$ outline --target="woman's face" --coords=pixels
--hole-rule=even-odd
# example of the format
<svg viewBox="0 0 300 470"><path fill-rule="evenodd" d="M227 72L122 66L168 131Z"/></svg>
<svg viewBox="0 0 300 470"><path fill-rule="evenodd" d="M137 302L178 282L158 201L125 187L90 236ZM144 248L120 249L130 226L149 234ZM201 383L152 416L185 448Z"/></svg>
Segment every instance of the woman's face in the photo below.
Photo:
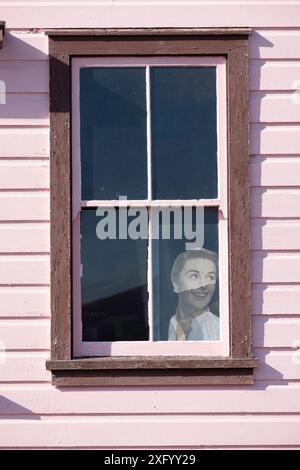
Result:
<svg viewBox="0 0 300 470"><path fill-rule="evenodd" d="M217 273L216 266L213 261L207 259L197 258L186 260L182 270L179 274L178 283L180 290L179 296L182 303L197 310L202 310L209 304L213 296L216 287Z"/></svg>

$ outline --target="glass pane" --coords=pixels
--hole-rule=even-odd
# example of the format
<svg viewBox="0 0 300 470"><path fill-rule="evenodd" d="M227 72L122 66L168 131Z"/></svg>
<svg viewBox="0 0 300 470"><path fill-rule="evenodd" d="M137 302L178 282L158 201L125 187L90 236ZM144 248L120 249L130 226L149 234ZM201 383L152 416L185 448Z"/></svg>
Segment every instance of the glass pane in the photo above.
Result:
<svg viewBox="0 0 300 470"><path fill-rule="evenodd" d="M216 67L152 67L151 72L151 119L152 141L152 177L153 197L157 199L186 199L213 198L217 197L217 139L216 116Z"/></svg>
<svg viewBox="0 0 300 470"><path fill-rule="evenodd" d="M82 311L83 341L136 341L148 339L147 287L147 249L148 243L147 239L119 238L125 235L120 232L120 226L124 227L119 221L125 209L115 209L111 208L109 214L103 210L101 215L94 209L88 209L81 212L81 249L82 271ZM134 217L128 216L129 227Z"/></svg>
<svg viewBox="0 0 300 470"><path fill-rule="evenodd" d="M147 199L147 191L146 97L145 84L145 68L97 68L81 68L80 73L80 105L81 127L81 163L82 185L82 199L87 200L96 199L101 200L117 199L121 196L125 196L129 199Z"/></svg>
<svg viewBox="0 0 300 470"><path fill-rule="evenodd" d="M219 299L218 276L218 208L205 208L204 213L197 212L194 207L192 211L191 226L187 224L189 216L186 212L187 208L177 208L177 213L170 218L170 236L166 231L163 237L163 217L159 216L159 228L160 238L153 241L153 275L154 293L153 298L154 322L154 340L219 340ZM164 228L168 227L165 214ZM183 232L180 237L180 228ZM195 238L191 237L193 231ZM180 222L180 218L185 223Z"/></svg>

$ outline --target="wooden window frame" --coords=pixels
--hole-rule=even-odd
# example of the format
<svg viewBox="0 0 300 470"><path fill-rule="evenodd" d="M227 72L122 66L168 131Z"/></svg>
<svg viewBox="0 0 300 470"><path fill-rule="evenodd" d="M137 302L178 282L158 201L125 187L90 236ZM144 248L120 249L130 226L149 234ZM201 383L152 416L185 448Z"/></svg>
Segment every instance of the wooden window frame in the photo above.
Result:
<svg viewBox="0 0 300 470"><path fill-rule="evenodd" d="M81 57L72 59L72 172L73 192L72 196L73 216L73 293L72 304L73 326L73 357L97 357L106 356L108 351L111 356L129 356L134 349L136 356L173 356L188 355L229 357L229 317L228 292L227 193L227 156L226 115L226 58L217 56L211 57L162 56L127 57ZM87 208L99 208L136 207L146 209L148 214L147 279L148 295L147 310L149 330L149 340L132 342L124 340L115 342L103 341L82 341L83 324L82 320L81 278L78 274L81 264L80 224L82 211ZM153 301L153 241L150 235L153 228L153 209L172 208L195 207L214 208L218 215L217 231L218 235L218 251L219 307L222 314L220 318L220 339L216 341L153 341L154 306ZM147 195L143 198L135 200L98 199L82 200L81 195L80 105L80 70L89 67L145 67L145 89L147 122L146 127L147 139ZM217 98L216 115L217 139L217 170L218 174L217 195L213 198L160 199L152 196L152 163L151 107L150 100L151 88L150 73L151 67L214 67L216 74L216 94Z"/></svg>
<svg viewBox="0 0 300 470"><path fill-rule="evenodd" d="M248 131L248 38L251 31L247 28L235 29L145 29L48 30L50 71L50 131L51 153L50 165L51 207L51 359L46 362L47 369L52 371L52 384L58 386L106 386L223 385L251 384L257 361L251 354L251 292L250 201ZM72 350L72 199L71 134L71 57L98 56L196 56L222 56L226 58L227 89L227 143L228 215L229 334L230 352L229 357L173 356L161 356L74 358Z"/></svg>

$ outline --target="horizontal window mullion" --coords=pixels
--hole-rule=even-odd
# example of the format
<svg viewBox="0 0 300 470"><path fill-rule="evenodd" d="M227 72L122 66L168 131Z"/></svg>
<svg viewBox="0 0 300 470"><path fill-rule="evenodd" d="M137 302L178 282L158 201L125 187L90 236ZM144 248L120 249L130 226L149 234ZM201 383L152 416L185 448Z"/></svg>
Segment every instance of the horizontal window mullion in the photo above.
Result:
<svg viewBox="0 0 300 470"><path fill-rule="evenodd" d="M207 199L179 200L174 200L87 200L81 201L81 208L104 207L165 207L192 206L217 207L221 206L222 203L220 199Z"/></svg>

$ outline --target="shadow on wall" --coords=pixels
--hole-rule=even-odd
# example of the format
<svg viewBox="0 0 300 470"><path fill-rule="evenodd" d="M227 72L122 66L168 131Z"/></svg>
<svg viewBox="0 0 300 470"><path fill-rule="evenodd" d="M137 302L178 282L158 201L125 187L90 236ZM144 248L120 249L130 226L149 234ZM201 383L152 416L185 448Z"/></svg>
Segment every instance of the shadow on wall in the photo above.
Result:
<svg viewBox="0 0 300 470"><path fill-rule="evenodd" d="M49 104L48 85L49 81L48 60L48 54L43 50L46 50L47 38L40 35L22 33L20 35L6 31L5 39L3 47L0 52L0 125L39 125L44 126L49 124ZM35 42L40 48L34 46ZM27 42L24 41L25 34Z"/></svg>
<svg viewBox="0 0 300 470"><path fill-rule="evenodd" d="M252 235L255 236L255 243L252 243L253 250L263 250L263 228L266 224L263 211L263 196L266 191L264 188L258 188L262 183L262 168L263 158L256 162L254 169L255 175L252 171L251 178L251 206L252 228L255 217L260 219L259 230L252 231ZM260 123L261 109L261 100L251 104L250 147L251 162L254 163L255 158L262 153L262 134L267 125ZM270 349L258 348L255 353L259 356L259 369L255 374L263 377L267 380L279 380L283 378L282 373L267 364L267 359ZM255 30L250 37L250 59L260 59L261 55L261 50L265 48L271 48L274 46L272 42L268 40ZM254 256L254 252L252 252L252 282L263 283L264 261L267 257L267 252L261 251L259 256ZM255 336L255 343L262 346L264 345L265 327L268 318L264 319L262 317L262 321L256 323ZM261 86L261 69L265 62L264 60L255 71L255 76L250 76L251 84L251 89L260 90ZM263 310L264 292L268 286L264 285L257 295L260 295L252 303L255 307L255 313L261 314ZM267 93L261 93L261 99L265 97Z"/></svg>
<svg viewBox="0 0 300 470"><path fill-rule="evenodd" d="M256 123L250 126L251 131L250 134L250 153L252 157L261 153L262 143L262 133L266 126L265 124L259 124L259 118L261 114L261 101L257 101L253 106L252 111L251 120ZM275 45L256 31L254 31L250 37L250 59L260 59L261 55L261 49L267 48L271 48ZM261 70L266 61L263 61L258 69L256 69L256 75L251 77L250 75L252 89L256 90L260 90L261 82ZM260 96L263 98L266 96L266 92ZM257 74L257 70L259 70L259 74ZM250 89L250 83L249 86Z"/></svg>
<svg viewBox="0 0 300 470"><path fill-rule="evenodd" d="M260 100L253 103L251 107L251 121L253 122L251 132L251 162L256 164L252 166L252 231L255 238L252 242L253 251L252 258L252 265L253 282L257 283L256 296L252 303L254 307L254 313L260 315L256 318L255 343L260 346L256 348L256 354L259 358L259 367L255 375L266 382L279 381L278 385L285 385L289 383L289 378L293 377L294 367L298 366L298 362L293 362L293 354L298 353L292 346L282 351L274 350L274 346L269 348L264 347L268 317L267 315L263 316L265 292L270 286L264 282L264 266L269 253L268 246L264 246L263 232L268 220L274 213L270 212L271 202L266 200L268 189L262 179L262 166L272 154L279 154L274 144L268 145L264 133L265 129L271 127L272 123L268 124L260 123L262 100L267 94L261 85L262 67L269 61L261 59L251 78L251 87L255 90L261 90ZM272 43L255 31L251 38L251 58L260 59L262 49L275 46ZM280 369L287 371L288 379L284 379ZM282 346L278 341L277 347ZM272 314L272 311L266 313Z"/></svg>
<svg viewBox="0 0 300 470"><path fill-rule="evenodd" d="M36 420L40 420L40 416L35 414L34 413L34 412L29 409L22 406L12 401L1 395L0 396L0 415L3 416L9 416L9 419L20 419L20 415L26 415L26 419Z"/></svg>

